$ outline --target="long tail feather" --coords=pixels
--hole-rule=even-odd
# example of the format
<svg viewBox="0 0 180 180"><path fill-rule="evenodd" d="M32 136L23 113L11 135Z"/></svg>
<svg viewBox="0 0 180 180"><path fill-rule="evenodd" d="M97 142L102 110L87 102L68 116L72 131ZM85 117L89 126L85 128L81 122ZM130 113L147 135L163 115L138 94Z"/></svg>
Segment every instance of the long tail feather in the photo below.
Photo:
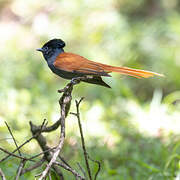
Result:
<svg viewBox="0 0 180 180"><path fill-rule="evenodd" d="M106 65L105 70L113 72L118 72L118 73L127 75L132 76L138 78L146 78L151 77L156 75L157 76L162 76L162 77L165 75L149 71L144 70L134 69L126 67L119 67L111 66L107 66Z"/></svg>

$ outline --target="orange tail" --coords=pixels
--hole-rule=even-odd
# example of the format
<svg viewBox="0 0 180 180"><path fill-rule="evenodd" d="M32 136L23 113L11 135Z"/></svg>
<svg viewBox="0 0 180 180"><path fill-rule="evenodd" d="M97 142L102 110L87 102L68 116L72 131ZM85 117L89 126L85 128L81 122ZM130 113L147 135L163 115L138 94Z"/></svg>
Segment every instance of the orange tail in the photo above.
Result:
<svg viewBox="0 0 180 180"><path fill-rule="evenodd" d="M164 76L163 74L159 74L154 72L142 70L129 68L127 67L119 67L111 66L107 66L106 65L105 70L113 72L118 72L118 73L127 75L132 76L138 78L146 78L151 77L156 75L159 76Z"/></svg>

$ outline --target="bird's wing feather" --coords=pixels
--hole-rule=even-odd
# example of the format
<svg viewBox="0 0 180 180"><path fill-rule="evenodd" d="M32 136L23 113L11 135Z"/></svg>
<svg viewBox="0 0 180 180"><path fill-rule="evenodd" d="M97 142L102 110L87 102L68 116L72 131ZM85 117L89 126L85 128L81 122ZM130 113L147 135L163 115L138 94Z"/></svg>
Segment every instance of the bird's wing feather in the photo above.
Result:
<svg viewBox="0 0 180 180"><path fill-rule="evenodd" d="M80 73L87 75L95 75L106 76L110 76L107 71L104 71L102 64L91 61L81 56L71 53L61 53L56 59L55 63L54 61L54 66L58 69L64 70L64 71Z"/></svg>

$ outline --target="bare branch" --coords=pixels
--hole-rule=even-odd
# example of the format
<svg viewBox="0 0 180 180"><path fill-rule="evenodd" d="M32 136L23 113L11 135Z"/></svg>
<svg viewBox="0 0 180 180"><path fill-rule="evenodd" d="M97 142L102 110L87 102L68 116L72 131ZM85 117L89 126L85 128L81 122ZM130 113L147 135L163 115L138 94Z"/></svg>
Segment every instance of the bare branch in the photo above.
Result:
<svg viewBox="0 0 180 180"><path fill-rule="evenodd" d="M77 164L79 168L83 174L85 178L85 179L89 179L88 178L85 171L80 164L81 163L77 163Z"/></svg>
<svg viewBox="0 0 180 180"><path fill-rule="evenodd" d="M8 157L13 156L13 157L21 159L20 165L19 165L15 179L16 180L18 180L20 176L41 166L46 160L48 163L44 171L38 175L40 180L46 179L47 175L51 180L50 170L53 169L61 180L65 179L64 178L60 168L62 168L66 170L71 172L75 177L77 179L83 179L81 180L88 179L87 177L86 179L86 174L82 167L79 164L79 166L85 177L83 177L74 169L60 156L60 152L61 152L64 144L65 138L65 120L68 114L71 104L73 87L77 84L82 80L89 79L86 77L80 77L82 78L78 78L72 79L72 81L66 85L64 89L58 91L59 93L63 93L59 101L60 109L60 116L58 120L52 125L51 126L47 126L47 122L45 118L43 122L40 126L34 125L30 120L30 126L32 134L32 137L19 146L18 145L8 124L5 122L8 129L16 146L16 148L13 152L9 152L6 150L0 147L0 150L8 154L7 156L0 160L0 162L1 162L5 161ZM23 157L20 151L20 147L21 149L25 144L29 143L32 139L35 139L38 143L42 150L42 152L29 158ZM80 130L82 145L86 164L88 172L89 178L90 180L92 180L92 178L90 168L88 161L88 155L86 150L85 145L80 118L79 109L79 105L83 98L78 102L77 100L76 103L77 113L73 114L77 116ZM41 134L43 133L50 132L56 130L60 125L60 136L58 145L56 147L50 148L47 144L47 142L46 138ZM28 168L24 169L25 163L28 161L37 162L31 166ZM43 158L39 161L38 162L32 160L43 154ZM17 150L19 154L19 155L14 154ZM0 176L3 177L1 172ZM60 159L63 162L59 162ZM98 170L97 175L99 171L100 170Z"/></svg>
<svg viewBox="0 0 180 180"><path fill-rule="evenodd" d="M42 127L42 125L40 126L35 126L33 130L33 132L34 134L41 131L41 133L44 132L50 132L55 130L59 127L61 122L61 118L57 120L53 125L46 127L47 123ZM43 120L46 121L46 119Z"/></svg>
<svg viewBox="0 0 180 180"><path fill-rule="evenodd" d="M39 135L34 138L37 140L37 141L42 150L44 155L44 159L49 162L50 161L52 157L52 153L51 152L54 148L53 149L48 146L47 147L47 142L45 137L41 134L39 134ZM31 121L30 123L31 129L32 134L37 134L37 131L36 131L39 126L34 125ZM52 167L59 176L63 180L63 176L61 171L60 170L58 166L56 168L55 165L52 166L54 167ZM41 173L39 176L40 176L43 174Z"/></svg>
<svg viewBox="0 0 180 180"><path fill-rule="evenodd" d="M53 169L57 174L58 175L60 180L64 180L64 178L63 174L58 165L53 164L52 167Z"/></svg>
<svg viewBox="0 0 180 180"><path fill-rule="evenodd" d="M65 119L67 115L66 110L67 112L66 105L70 103L72 98L71 95L73 88L73 83L70 83L66 86L68 88L64 89L65 90L61 92L64 92L62 96L59 101L59 102L61 109L61 113L60 111L61 117L61 130L59 143L49 163L48 163L46 168L42 173L41 178L40 176L39 180L45 179L49 170L53 164L56 160L63 146L65 138ZM69 109L68 110L69 112Z"/></svg>
<svg viewBox="0 0 180 180"><path fill-rule="evenodd" d="M76 99L75 103L76 101L76 108L77 112L75 113L70 113L76 116L78 120L78 123L81 137L81 141L84 154L84 158L85 158L86 165L88 172L88 173L90 180L92 179L90 167L88 162L88 158L89 159L94 162L98 164L98 168L94 178L96 180L99 172L100 172L101 166L100 162L96 160L94 160L91 158L90 157L87 152L86 150L84 137L83 135L82 124L81 126L80 115L79 106L82 101L84 98L83 96L78 102ZM81 166L79 165L81 164L78 164L81 169L82 170L83 170Z"/></svg>
<svg viewBox="0 0 180 180"><path fill-rule="evenodd" d="M25 162L27 161L22 160L18 168L17 173L15 180L18 180L20 176L24 166L25 166Z"/></svg>
<svg viewBox="0 0 180 180"><path fill-rule="evenodd" d="M26 160L26 161L30 159L17 155L12 153L7 151L7 150L4 149L0 147L0 150L7 154L9 154L9 156L13 156L20 159L25 160ZM32 161L34 162L34 160L29 160Z"/></svg>
<svg viewBox="0 0 180 180"><path fill-rule="evenodd" d="M73 79L72 78L71 82L66 85L64 89L58 90L59 93L63 93L59 101L60 107L61 108L60 115L61 115L59 121L60 121L61 129L60 138L59 143L51 158L50 162L48 163L46 168L42 173L42 174L39 179L40 180L44 179L46 178L49 171L51 167L54 163L59 155L60 152L63 146L65 138L65 118L67 117L70 107L72 98L71 93L72 95L73 86L77 84L82 80L89 79L86 77L81 77ZM45 146L41 144L41 148L43 148Z"/></svg>
<svg viewBox="0 0 180 180"><path fill-rule="evenodd" d="M10 157L11 155L12 153L13 154L14 153L20 149L21 148L28 143L37 136L39 135L37 134L36 134L27 140L17 148L12 152L11 153L10 155L10 153L8 153L9 155L5 156L4 158L0 160L0 163L4 161Z"/></svg>
<svg viewBox="0 0 180 180"><path fill-rule="evenodd" d="M51 175L52 174L48 173L49 180L52 180Z"/></svg>
<svg viewBox="0 0 180 180"><path fill-rule="evenodd" d="M21 175L25 174L25 173L33 170L41 166L45 161L45 160L43 157L41 160L35 163L35 164L28 168L22 170L20 174Z"/></svg>
<svg viewBox="0 0 180 180"><path fill-rule="evenodd" d="M0 167L0 176L2 180L6 180L6 178L2 170L1 169Z"/></svg>
<svg viewBox="0 0 180 180"><path fill-rule="evenodd" d="M14 136L7 122L5 120L5 123L11 135L16 147L18 150L18 152L21 157L21 153L19 149L18 149L18 145L17 144Z"/></svg>
<svg viewBox="0 0 180 180"><path fill-rule="evenodd" d="M75 115L77 117L78 121L79 128L80 132L81 140L83 151L86 165L88 173L89 179L92 180L92 177L90 168L88 160L88 154L86 150L85 142L83 134L82 126L81 124L80 117L79 106L82 101L84 98L82 97L78 102L76 99L75 103L76 101L76 108L77 112L72 114Z"/></svg>
<svg viewBox="0 0 180 180"><path fill-rule="evenodd" d="M17 174L15 180L18 180L22 170L26 162L25 160L21 160L20 164L17 170ZM18 150L19 155L20 156L22 157L22 155L19 149L18 148L18 146L14 136L11 130L11 129L6 121L5 122L5 123L10 133L10 135L11 135L15 145Z"/></svg>
<svg viewBox="0 0 180 180"><path fill-rule="evenodd" d="M66 165L71 168L71 166L66 162L64 158L60 156L60 153L59 156L58 156L61 161Z"/></svg>
<svg viewBox="0 0 180 180"><path fill-rule="evenodd" d="M40 153L29 158L28 160L31 160L38 157L38 156L43 155L48 152L51 151L52 151L57 148L55 147L51 148L46 149L48 150L43 151Z"/></svg>
<svg viewBox="0 0 180 180"><path fill-rule="evenodd" d="M100 172L101 168L101 163L99 161L95 160L93 160L88 154L88 158L92 161L98 165L98 168L96 173L95 174L94 180L96 180L99 172Z"/></svg>
<svg viewBox="0 0 180 180"><path fill-rule="evenodd" d="M62 163L55 161L54 163L60 166L69 171L76 177L80 178L81 180L85 180L85 178L83 177L73 169L66 165Z"/></svg>

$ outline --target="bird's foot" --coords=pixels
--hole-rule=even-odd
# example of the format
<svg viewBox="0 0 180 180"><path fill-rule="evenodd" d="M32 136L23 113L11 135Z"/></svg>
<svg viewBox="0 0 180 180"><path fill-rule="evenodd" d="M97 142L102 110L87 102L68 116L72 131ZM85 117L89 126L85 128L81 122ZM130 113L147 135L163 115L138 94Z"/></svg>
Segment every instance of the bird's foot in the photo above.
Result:
<svg viewBox="0 0 180 180"><path fill-rule="evenodd" d="M68 83L66 87L62 89L58 90L58 93L62 93L66 91L68 88L77 84L81 82L80 81L85 77L74 77L76 78L72 78L70 82L71 83Z"/></svg>
<svg viewBox="0 0 180 180"><path fill-rule="evenodd" d="M77 78L73 78L72 77L71 82L73 85L80 83L82 77L75 77Z"/></svg>

